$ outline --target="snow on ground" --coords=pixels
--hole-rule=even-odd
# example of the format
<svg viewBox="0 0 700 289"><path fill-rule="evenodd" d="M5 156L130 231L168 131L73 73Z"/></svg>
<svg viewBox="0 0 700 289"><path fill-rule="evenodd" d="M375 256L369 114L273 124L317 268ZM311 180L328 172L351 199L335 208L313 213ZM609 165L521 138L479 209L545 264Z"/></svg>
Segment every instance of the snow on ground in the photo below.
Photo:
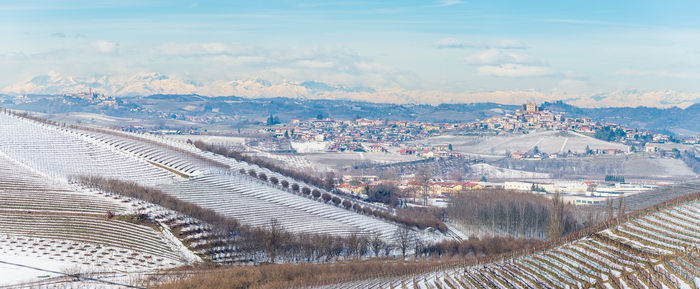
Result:
<svg viewBox="0 0 700 289"><path fill-rule="evenodd" d="M636 158L628 160L623 163L624 175L641 176L670 177L697 176L683 161L678 159L658 158L654 159L644 158Z"/></svg>
<svg viewBox="0 0 700 289"><path fill-rule="evenodd" d="M296 169L303 171L316 171L320 169L315 166L307 159L306 159L304 155L288 154L277 154L265 152L259 152L255 155L276 160L283 162L287 166L291 168Z"/></svg>
<svg viewBox="0 0 700 289"><path fill-rule="evenodd" d="M471 174L479 176L486 176L487 178L508 179L518 179L522 178L537 179L544 179L552 177L546 173L540 173L518 170L509 169L497 167L483 163L471 165Z"/></svg>
<svg viewBox="0 0 700 289"><path fill-rule="evenodd" d="M52 277L58 277L63 275L20 266L7 264L10 263L32 267L36 267L45 270L59 272L63 272L77 268L85 271L86 267L81 267L75 263L48 259L39 257L14 255L10 253L0 253L0 267L0 285L9 285L41 280Z"/></svg>
<svg viewBox="0 0 700 289"><path fill-rule="evenodd" d="M340 153L327 153L309 154L305 156L308 160L318 167L336 169L352 166L357 163L368 162L383 164L388 164L400 162L413 161L419 159L418 157L407 155L402 155L395 153L367 152L344 152Z"/></svg>
<svg viewBox="0 0 700 289"><path fill-rule="evenodd" d="M165 137L172 139L182 141L186 141L190 139L194 141L200 140L208 144L223 146L227 146L245 145L245 138L243 137L226 136L206 135L168 135Z"/></svg>
<svg viewBox="0 0 700 289"><path fill-rule="evenodd" d="M330 142L291 142L291 146L299 153L320 153L325 151L327 147Z"/></svg>
<svg viewBox="0 0 700 289"><path fill-rule="evenodd" d="M431 145L444 144L452 144L455 151L468 154L489 155L505 155L506 151L513 152L523 152L528 151L537 146L539 150L550 154L555 153L571 151L581 153L585 151L586 145L593 149L619 149L624 152L628 151L628 147L622 144L602 141L588 136L572 132L544 131L539 131L526 134L506 134L495 136L439 136L420 141L418 142Z"/></svg>

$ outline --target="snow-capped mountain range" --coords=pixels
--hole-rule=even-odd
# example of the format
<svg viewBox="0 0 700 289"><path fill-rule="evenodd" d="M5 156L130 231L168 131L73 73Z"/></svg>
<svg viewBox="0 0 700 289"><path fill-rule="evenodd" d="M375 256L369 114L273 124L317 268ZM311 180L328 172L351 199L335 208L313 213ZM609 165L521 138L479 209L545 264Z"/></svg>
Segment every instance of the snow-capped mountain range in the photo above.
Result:
<svg viewBox="0 0 700 289"><path fill-rule="evenodd" d="M308 88L302 83L287 81L274 85L268 81L257 79L222 81L216 81L208 83L200 83L169 76L159 73L139 73L131 76L123 77L119 76L113 77L103 75L81 78L66 76L52 72L47 74L34 77L26 82L20 83L4 88L1 92L7 94L60 94L84 92L90 90L108 95L127 97L132 96L140 96L158 94L198 94L212 96L228 96L233 95L247 97L274 97L278 96L295 97L301 97L312 93L318 89L312 87ZM326 90L333 90L334 86L325 86Z"/></svg>
<svg viewBox="0 0 700 289"><path fill-rule="evenodd" d="M252 98L286 97L291 98L324 99L344 99L373 102L429 104L490 102L519 105L525 102L538 102L562 100L569 104L581 107L620 107L641 106L667 108L676 106L684 108L700 102L700 93L682 92L672 90L656 91L620 90L587 95L525 90L458 92L447 92L436 90L425 91L407 90L400 88L387 88L377 89L363 86L357 87L314 81L297 81L285 80L274 83L264 79L219 80L207 82L200 82L170 76L155 72L141 73L125 76L111 76L101 75L86 77L65 76L55 72L51 72L1 89L0 93L12 95L41 94L65 94L86 92L90 89L106 95L124 97L160 94L196 94L206 96L234 96Z"/></svg>

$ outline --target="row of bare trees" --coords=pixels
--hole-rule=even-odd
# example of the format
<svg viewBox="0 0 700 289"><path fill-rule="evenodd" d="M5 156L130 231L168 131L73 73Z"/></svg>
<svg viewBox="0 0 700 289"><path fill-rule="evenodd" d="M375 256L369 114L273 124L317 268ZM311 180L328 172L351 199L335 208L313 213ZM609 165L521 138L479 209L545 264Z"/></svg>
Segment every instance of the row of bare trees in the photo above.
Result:
<svg viewBox="0 0 700 289"><path fill-rule="evenodd" d="M582 229L585 225L574 214L574 207L565 204L557 194L551 199L529 193L491 189L483 190L465 190L455 195L451 201L447 211L451 220L475 232L488 232L493 236L508 236L532 238L555 238Z"/></svg>
<svg viewBox="0 0 700 289"><path fill-rule="evenodd" d="M461 248L459 244L451 243L431 244L421 240L412 227L405 224L398 228L390 242L378 234L353 233L345 237L307 233L292 233L285 230L277 220L273 219L264 227L252 227L238 223L236 219L222 215L209 209L203 208L196 204L175 198L157 189L142 186L136 183L94 176L80 176L72 179L72 181L100 190L153 203L203 221L215 227L216 232L220 235L231 237L232 245L249 260L256 262L323 262L340 258L349 259L368 257L390 256L394 250L400 250L404 258L409 251L418 254L428 254L440 256L447 253L451 255L466 255L464 248L457 250L448 248ZM490 254L498 251L477 248L470 251L475 255ZM471 239L471 245L476 239Z"/></svg>
<svg viewBox="0 0 700 289"><path fill-rule="evenodd" d="M323 261L331 260L340 257L348 258L364 256L368 256L370 252L377 257L381 254L389 255L397 244L387 243L379 234L366 234L354 233L346 237L306 233L295 234L285 230L276 219L272 219L266 227L252 227L238 223L236 219L222 215L212 210L203 208L196 204L175 198L157 189L142 186L136 183L94 176L78 176L71 180L89 187L112 193L153 203L189 216L196 218L213 226L220 235L231 237L235 246L250 260L258 262L265 261L273 262L280 261L302 262Z"/></svg>
<svg viewBox="0 0 700 289"><path fill-rule="evenodd" d="M326 174L325 178L321 178L296 170L282 167L271 162L255 157L246 155L239 151L220 146L205 143L199 140L193 142L189 139L188 142L193 144L196 147L201 150L210 152L245 162L257 165L260 167L269 169L269 170L318 187L330 191L335 187L336 177L332 171Z"/></svg>
<svg viewBox="0 0 700 289"><path fill-rule="evenodd" d="M275 177L269 177L264 173L259 173L252 169L247 170L241 168L239 172L272 184L290 190L295 193L300 193L308 197L321 202L331 204L357 213L375 217L406 225L420 229L432 228L446 233L447 228L442 219L436 216L440 214L431 208L396 208L395 213L382 209L373 209L369 206L363 205L359 202L341 198L335 195L315 189L304 186L303 187L297 183L290 183L285 180L280 181ZM387 185L379 185L371 188L367 187L370 201L387 201L389 205L398 205L398 187Z"/></svg>

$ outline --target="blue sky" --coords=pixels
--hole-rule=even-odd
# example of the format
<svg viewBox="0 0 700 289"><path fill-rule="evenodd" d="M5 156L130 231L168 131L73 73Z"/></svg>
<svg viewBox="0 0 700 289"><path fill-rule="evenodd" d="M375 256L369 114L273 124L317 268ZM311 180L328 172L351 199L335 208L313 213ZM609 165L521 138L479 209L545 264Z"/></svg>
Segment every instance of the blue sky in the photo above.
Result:
<svg viewBox="0 0 700 289"><path fill-rule="evenodd" d="M231 90L217 90L226 81L260 79L285 87L265 93L290 94L290 84L311 81L325 82L335 86L371 88L375 96L346 94L340 91L316 96L436 103L485 101L512 102L522 100L523 96L535 101L565 99L580 105L595 101L592 106L621 105L686 106L700 101L700 21L696 15L700 10L699 1L470 1L464 0L422 1L221 1L126 1L0 1L0 86L6 92L18 91L34 76L48 74L74 79L84 79L102 76L127 79L133 74L160 73L174 80L197 85L196 92L224 94Z"/></svg>

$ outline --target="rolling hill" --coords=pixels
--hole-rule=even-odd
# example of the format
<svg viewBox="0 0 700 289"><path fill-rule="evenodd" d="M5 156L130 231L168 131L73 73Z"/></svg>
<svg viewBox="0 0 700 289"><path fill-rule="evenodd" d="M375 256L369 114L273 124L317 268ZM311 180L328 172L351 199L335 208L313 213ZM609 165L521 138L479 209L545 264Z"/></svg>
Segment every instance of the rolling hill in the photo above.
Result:
<svg viewBox="0 0 700 289"><path fill-rule="evenodd" d="M448 265L421 273L406 273L393 276L356 276L353 281L341 282L320 288L510 288L697 288L700 284L700 194L693 194L629 214L586 230L549 243L539 249L504 255L459 265Z"/></svg>
<svg viewBox="0 0 700 289"><path fill-rule="evenodd" d="M35 263L45 260L54 267L83 266L87 273L124 272L141 273L199 262L204 258L211 262L228 264L248 261L230 240L235 237L218 235L206 221L114 191L88 185L79 181L81 177L93 176L157 190L173 198L237 221L253 228L266 228L274 219L284 231L294 233L321 234L340 237L354 234L371 235L376 234L386 241L391 241L400 224L365 212L385 212L390 215L391 210L358 200L335 195L322 189L252 164L202 151L187 143L151 136L126 133L94 127L69 126L13 113L3 110L0 114L0 156L0 236L0 260L17 260L29 258ZM283 181L301 188L322 192L349 202L350 207L344 207L344 203L326 201L280 185ZM417 230L418 237L428 240L450 238L441 233Z"/></svg>

